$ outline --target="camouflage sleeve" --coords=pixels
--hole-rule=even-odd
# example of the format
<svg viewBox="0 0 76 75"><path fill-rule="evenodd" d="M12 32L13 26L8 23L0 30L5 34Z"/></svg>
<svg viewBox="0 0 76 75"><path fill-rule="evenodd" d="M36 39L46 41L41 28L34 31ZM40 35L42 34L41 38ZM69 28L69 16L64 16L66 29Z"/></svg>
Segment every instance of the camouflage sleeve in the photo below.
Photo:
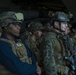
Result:
<svg viewBox="0 0 76 75"><path fill-rule="evenodd" d="M74 37L70 37L70 41L69 41L71 46L73 49L73 53L76 57L76 39Z"/></svg>
<svg viewBox="0 0 76 75"><path fill-rule="evenodd" d="M43 40L43 48L42 46L43 50L43 61L44 67L46 74L47 75L57 75L56 64L55 65L54 52L54 39L53 39L49 36L45 36Z"/></svg>
<svg viewBox="0 0 76 75"><path fill-rule="evenodd" d="M76 59L76 40L75 38L73 43L74 47L74 53Z"/></svg>

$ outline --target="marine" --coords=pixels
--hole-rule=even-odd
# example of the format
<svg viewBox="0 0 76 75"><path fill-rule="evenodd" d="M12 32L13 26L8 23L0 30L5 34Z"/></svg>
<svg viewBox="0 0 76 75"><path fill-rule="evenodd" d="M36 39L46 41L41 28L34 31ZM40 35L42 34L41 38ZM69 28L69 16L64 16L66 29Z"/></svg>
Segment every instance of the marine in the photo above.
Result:
<svg viewBox="0 0 76 75"><path fill-rule="evenodd" d="M52 16L51 24L52 26L52 30L45 35L42 42L43 56L43 62L44 68L46 75L69 75L67 74L69 69L68 68L65 64L65 61L63 61L63 57L64 57L66 53L65 52L65 47L62 39L68 26L69 18L67 14L63 12L59 11L60 12L55 12Z"/></svg>
<svg viewBox="0 0 76 75"><path fill-rule="evenodd" d="M39 22L31 22L29 28L28 29L30 33L31 31L31 35L27 40L26 38L25 43L27 43L30 48L30 50L31 48L34 53L36 57L38 63L41 67L41 54L42 56L41 52L38 47L39 43L39 39L41 38L42 34L42 30L44 29L42 24Z"/></svg>
<svg viewBox="0 0 76 75"><path fill-rule="evenodd" d="M19 13L11 11L5 11L7 12L2 12L4 13L0 14L0 26L2 30L2 34L0 40L0 75L34 75L39 74L39 75L41 74L41 70L40 68L36 63L36 59L33 53L27 45L28 44L23 43L20 39L17 39L17 38L19 35L21 27L20 27L22 23L22 22L24 19L23 13Z"/></svg>

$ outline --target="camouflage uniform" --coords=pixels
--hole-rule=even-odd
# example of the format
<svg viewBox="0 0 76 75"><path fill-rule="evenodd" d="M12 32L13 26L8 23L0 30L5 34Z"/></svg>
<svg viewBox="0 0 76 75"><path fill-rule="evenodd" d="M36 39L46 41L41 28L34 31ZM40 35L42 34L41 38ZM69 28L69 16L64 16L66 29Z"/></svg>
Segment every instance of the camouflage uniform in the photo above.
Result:
<svg viewBox="0 0 76 75"><path fill-rule="evenodd" d="M63 38L62 37L65 48L65 54L64 58L65 56L64 60L66 64L67 68L68 66L68 71L66 75L76 75L76 39L74 38L75 37L69 34L67 36L66 34Z"/></svg>
<svg viewBox="0 0 76 75"><path fill-rule="evenodd" d="M33 32L37 31L38 30L42 30L43 28L42 24L38 22L32 22L29 28L28 28L31 33L32 33L31 35L27 40L26 38L25 43L27 43L30 49L35 53L37 61L38 61L39 65L41 65L41 53L39 49L38 50L39 40L40 37L35 40L34 41L31 37L33 34Z"/></svg>
<svg viewBox="0 0 76 75"><path fill-rule="evenodd" d="M46 74L47 75L65 75L63 74L68 72L68 67L65 66L65 62L63 61L63 57L65 54L65 47L62 40L63 35L59 33L55 30L55 27L53 30L47 33L44 37L42 42L43 56L43 61L44 67ZM54 20L57 21L62 21L60 20L64 21L68 21L68 19L65 13L61 12L56 12L54 16L53 17L52 22L54 22Z"/></svg>
<svg viewBox="0 0 76 75"><path fill-rule="evenodd" d="M73 34L70 38L73 44L74 54L76 57L76 38L74 38Z"/></svg>
<svg viewBox="0 0 76 75"><path fill-rule="evenodd" d="M73 44L74 54L76 57L76 35L75 37L76 33L76 32L72 31L75 30L76 30L76 23L75 21L72 25L71 29L71 33L69 34L70 38L70 40L71 40Z"/></svg>
<svg viewBox="0 0 76 75"><path fill-rule="evenodd" d="M64 46L63 45L60 41L60 37L59 39L60 36L55 32L48 32L50 33L46 34L44 38L42 43L44 44L42 47L44 51L43 52L43 58L44 60L43 61L46 73L46 75L57 75L57 71L60 72L62 71L63 74L63 71L62 66L63 68L62 59L62 52L60 51L64 50ZM57 38L57 36L58 36L58 37Z"/></svg>
<svg viewBox="0 0 76 75"><path fill-rule="evenodd" d="M75 63L76 65L76 23L75 21L72 25L71 29L71 33L69 34L71 42L72 42L73 49L72 53L73 52ZM76 70L76 66L75 64L75 68Z"/></svg>
<svg viewBox="0 0 76 75"><path fill-rule="evenodd" d="M25 39L25 43L29 46L30 50L31 48L34 53L38 62L40 62L40 52L38 48L37 47L37 43L38 45L37 41L35 41L30 38L26 40Z"/></svg>

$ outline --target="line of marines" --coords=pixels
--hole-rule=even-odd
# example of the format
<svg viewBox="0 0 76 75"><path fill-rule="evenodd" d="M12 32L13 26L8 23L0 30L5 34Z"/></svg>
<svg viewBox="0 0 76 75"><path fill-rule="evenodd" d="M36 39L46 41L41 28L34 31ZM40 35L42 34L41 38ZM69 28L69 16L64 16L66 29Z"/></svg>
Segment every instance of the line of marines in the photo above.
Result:
<svg viewBox="0 0 76 75"><path fill-rule="evenodd" d="M55 12L52 16L50 20L50 21L42 23L40 22L30 22L25 30L24 35L21 35L20 32L22 24L24 20L24 16L23 13L20 13L11 11L7 11L0 14L0 30L1 34L0 41L0 75L35 75L76 75L76 22L71 23L68 14L61 11ZM22 37L23 38L19 38L20 34Z"/></svg>

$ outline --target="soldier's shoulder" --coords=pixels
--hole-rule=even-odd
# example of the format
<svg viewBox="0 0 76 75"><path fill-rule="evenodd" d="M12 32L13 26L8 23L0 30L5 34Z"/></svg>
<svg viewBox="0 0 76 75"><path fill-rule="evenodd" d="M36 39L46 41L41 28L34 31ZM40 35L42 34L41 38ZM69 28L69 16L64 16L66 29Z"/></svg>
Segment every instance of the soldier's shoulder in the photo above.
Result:
<svg viewBox="0 0 76 75"><path fill-rule="evenodd" d="M56 34L53 32L48 32L44 37L49 39L56 38Z"/></svg>
<svg viewBox="0 0 76 75"><path fill-rule="evenodd" d="M56 34L52 32L50 32L46 34L43 39L43 42L50 43L55 43L56 38Z"/></svg>

